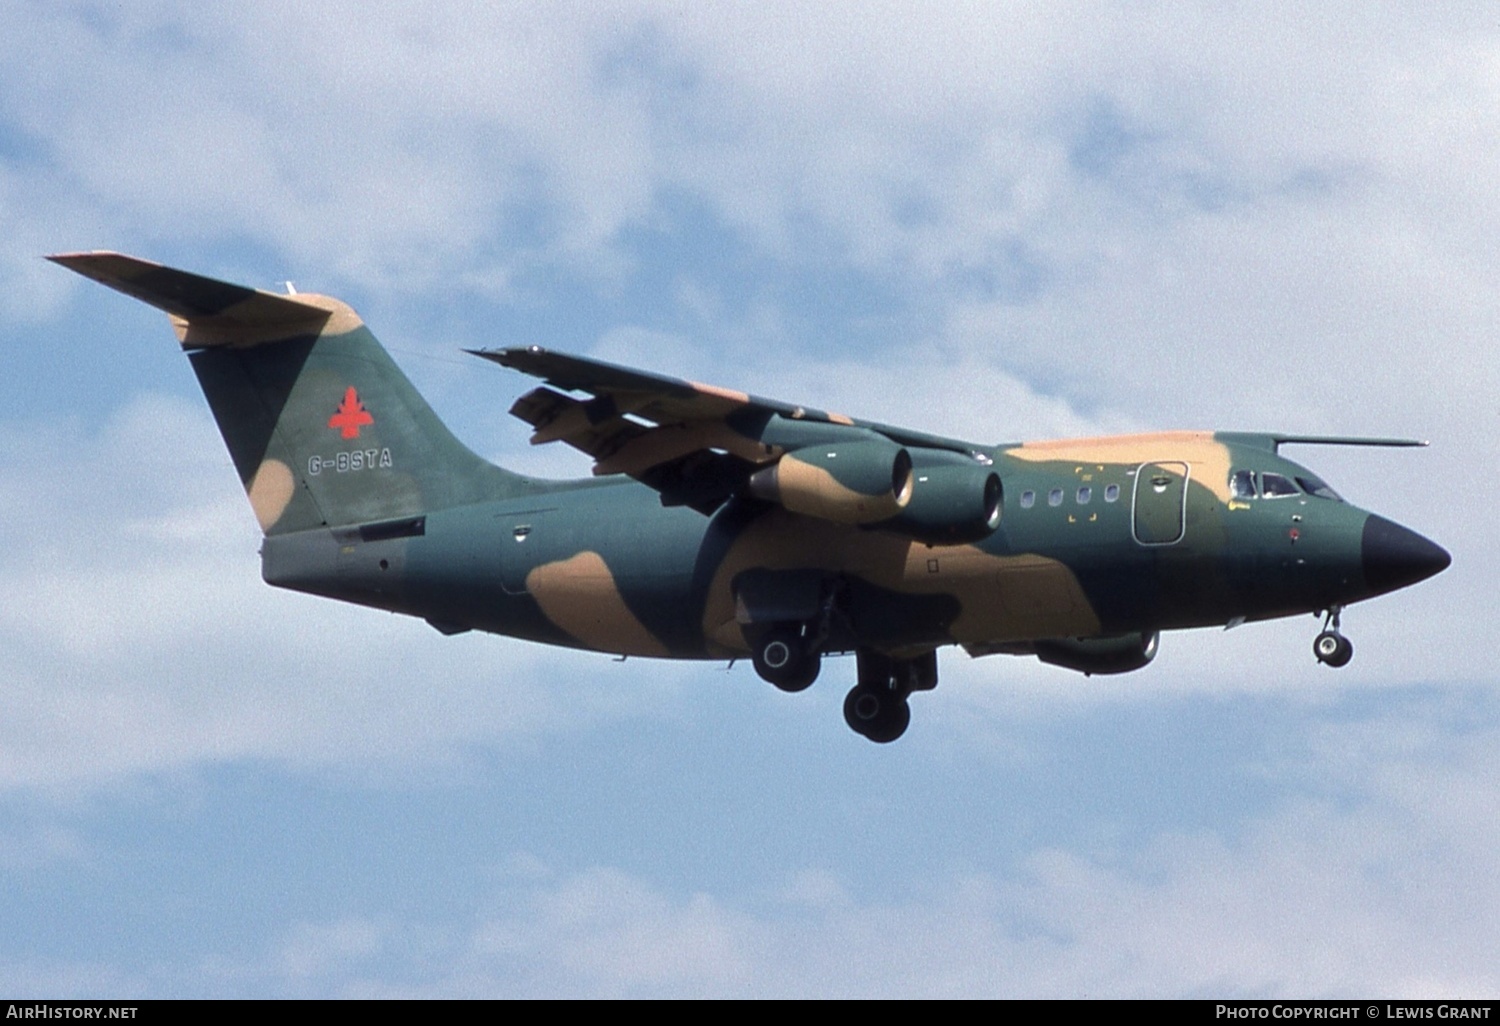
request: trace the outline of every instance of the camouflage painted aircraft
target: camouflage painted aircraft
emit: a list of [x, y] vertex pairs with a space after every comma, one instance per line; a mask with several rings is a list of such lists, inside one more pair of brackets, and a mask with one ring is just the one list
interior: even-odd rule
[[1324, 617], [1313, 651], [1328, 666], [1346, 665], [1353, 647], [1339, 629], [1344, 606], [1421, 581], [1449, 565], [1449, 553], [1416, 533], [1344, 502], [1315, 474], [1278, 454], [1285, 443], [1416, 445], [1406, 440], [1183, 432], [992, 446], [939, 437], [532, 347], [476, 351], [475, 355], [544, 380], [510, 411], [533, 427], [532, 443], [563, 441], [594, 459], [592, 479], [537, 481], [482, 460], [451, 434], [348, 305], [324, 296], [256, 291], [110, 252], [54, 255], [53, 261], [167, 312], [202, 386], [263, 532], [262, 576], [270, 584], [420, 617], [445, 634], [479, 630], [617, 655], [709, 660], [751, 658], [760, 676], [787, 692], [811, 686], [826, 654], [855, 652], [858, 677], [843, 706], [849, 727], [874, 742], [894, 741], [909, 725], [909, 695], [937, 685], [937, 649], [957, 643], [973, 656], [1016, 653], [1092, 675], [1139, 670], [1155, 657], [1160, 632], [1314, 613]]

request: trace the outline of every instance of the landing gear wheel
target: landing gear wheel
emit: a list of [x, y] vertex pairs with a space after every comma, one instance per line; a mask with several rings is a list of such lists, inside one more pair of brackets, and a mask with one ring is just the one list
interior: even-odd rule
[[875, 743], [889, 743], [902, 736], [909, 725], [911, 716], [909, 704], [904, 696], [888, 688], [856, 685], [847, 695], [844, 705], [844, 715], [850, 728]]
[[1313, 647], [1317, 660], [1331, 667], [1342, 667], [1349, 663], [1353, 655], [1353, 646], [1349, 639], [1333, 630], [1325, 630], [1316, 637]]
[[817, 652], [808, 652], [806, 639], [793, 627], [778, 627], [766, 634], [757, 644], [753, 653], [754, 668], [761, 677], [783, 691], [798, 692], [810, 686], [819, 675], [821, 659]]

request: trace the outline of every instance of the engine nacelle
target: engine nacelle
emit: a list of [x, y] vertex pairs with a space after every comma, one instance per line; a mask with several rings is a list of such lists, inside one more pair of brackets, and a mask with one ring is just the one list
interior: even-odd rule
[[987, 537], [997, 529], [1001, 521], [1003, 492], [1001, 480], [993, 469], [956, 454], [916, 450], [912, 498], [899, 516], [881, 527], [929, 544], [948, 545], [975, 542]]
[[793, 512], [845, 524], [862, 525], [887, 520], [900, 514], [912, 498], [913, 482], [912, 458], [906, 449], [890, 441], [875, 439], [807, 446], [784, 454], [776, 464], [758, 470], [749, 478], [748, 492], [757, 498], [776, 503]]
[[1154, 631], [1147, 633], [1137, 632], [1115, 636], [1039, 641], [1034, 644], [1035, 654], [1042, 662], [1074, 670], [1088, 675], [1125, 673], [1143, 668], [1153, 660], [1158, 649], [1159, 633]]

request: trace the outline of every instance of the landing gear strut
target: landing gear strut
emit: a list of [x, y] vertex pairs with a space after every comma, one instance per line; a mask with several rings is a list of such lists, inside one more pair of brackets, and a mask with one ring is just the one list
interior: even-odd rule
[[829, 637], [833, 619], [837, 612], [841, 593], [837, 584], [824, 587], [817, 616], [807, 621], [783, 621], [766, 625], [752, 641], [752, 658], [757, 674], [783, 691], [798, 692], [807, 688], [818, 678], [823, 648]]
[[902, 736], [910, 722], [909, 696], [913, 690], [927, 690], [935, 687], [937, 678], [936, 651], [930, 652], [912, 659], [894, 659], [872, 650], [857, 650], [858, 683], [848, 694], [844, 704], [845, 721], [857, 733], [876, 743], [888, 743]]
[[1334, 668], [1343, 667], [1353, 658], [1353, 643], [1340, 633], [1340, 619], [1341, 607], [1332, 605], [1327, 612], [1323, 630], [1315, 639], [1313, 646], [1315, 656], [1319, 662]]

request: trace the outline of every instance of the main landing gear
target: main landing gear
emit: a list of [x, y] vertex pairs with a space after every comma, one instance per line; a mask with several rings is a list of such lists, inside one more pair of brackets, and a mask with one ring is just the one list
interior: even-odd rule
[[1322, 632], [1318, 634], [1313, 643], [1314, 654], [1319, 662], [1334, 668], [1342, 667], [1349, 663], [1353, 655], [1353, 643], [1340, 632], [1340, 619], [1341, 607], [1333, 606], [1327, 611]]
[[911, 715], [908, 698], [913, 690], [931, 690], [937, 683], [937, 658], [934, 650], [912, 659], [895, 659], [867, 649], [861, 649], [857, 651], [858, 681], [844, 701], [844, 716], [851, 729], [875, 743], [888, 743], [900, 737], [908, 727]]
[[[856, 650], [858, 683], [849, 691], [843, 706], [846, 722], [857, 733], [876, 743], [888, 743], [901, 737], [909, 725], [911, 716], [908, 698], [913, 691], [933, 689], [937, 682], [937, 658], [935, 650], [910, 659], [897, 659], [863, 647]], [[761, 677], [785, 692], [799, 692], [810, 686], [819, 675], [823, 635], [800, 624], [778, 624], [763, 632], [753, 644], [752, 656], [755, 669]]]
[[815, 636], [805, 635], [797, 624], [778, 624], [766, 632], [755, 644], [752, 656], [755, 669], [761, 677], [783, 691], [798, 692], [807, 688], [815, 681], [820, 671], [821, 655], [817, 647], [821, 640]]
[[836, 586], [824, 586], [817, 615], [807, 621], [782, 621], [765, 624], [751, 637], [753, 665], [762, 678], [783, 691], [800, 692], [810, 686], [818, 677], [823, 649], [829, 637], [838, 608], [840, 592]]
[[[888, 743], [901, 737], [909, 725], [911, 716], [908, 698], [913, 691], [933, 689], [937, 682], [937, 658], [935, 649], [911, 658], [896, 658], [868, 648], [857, 648], [857, 682], [844, 701], [845, 720], [855, 732], [876, 743]], [[756, 672], [762, 678], [785, 692], [802, 692], [818, 678], [823, 651], [835, 631], [835, 619], [840, 616], [840, 588], [824, 586], [816, 614], [805, 620], [784, 620], [761, 623], [746, 631]], [[838, 635], [845, 639], [848, 630]]]

